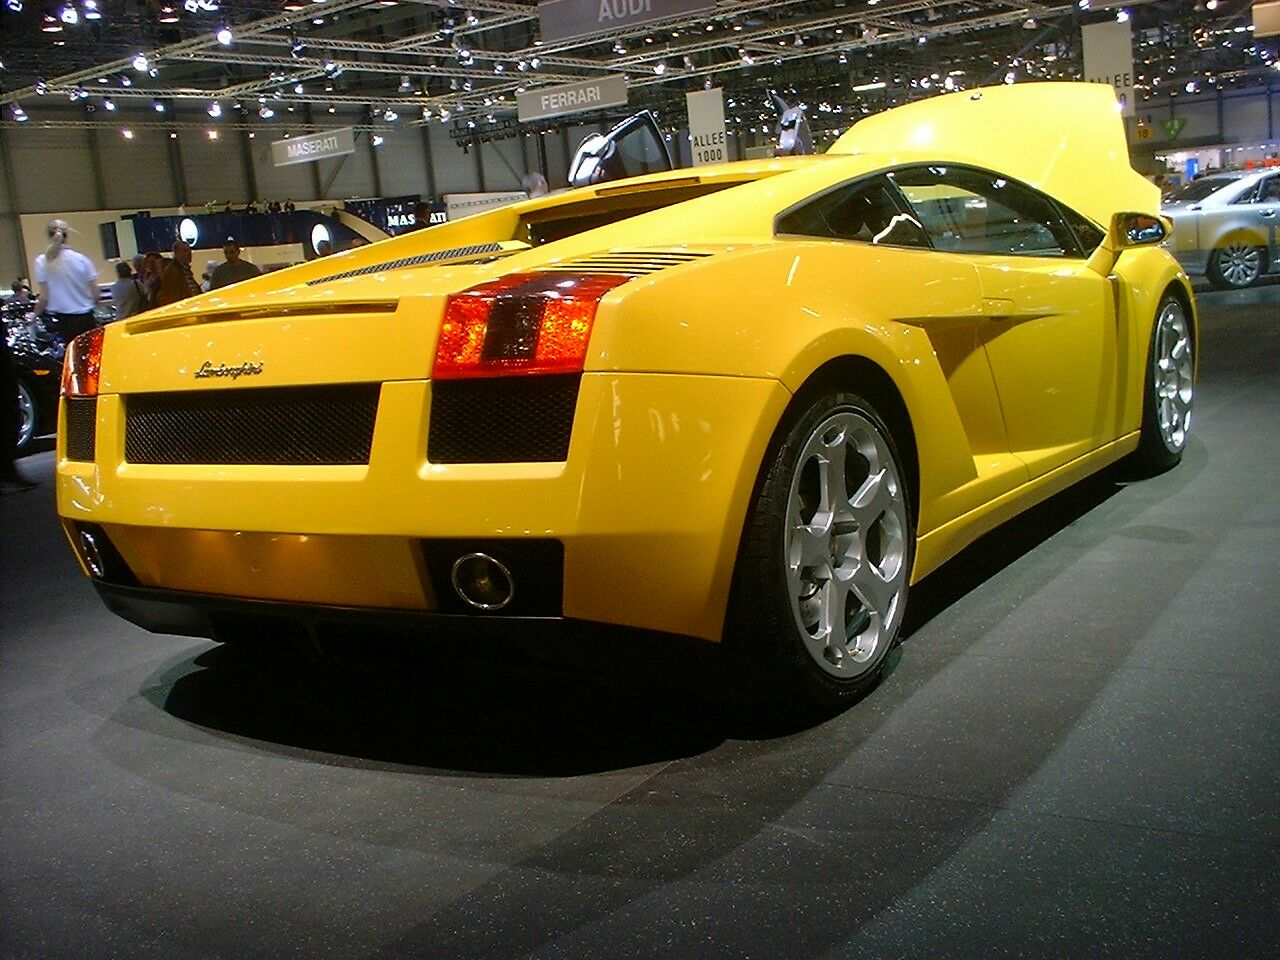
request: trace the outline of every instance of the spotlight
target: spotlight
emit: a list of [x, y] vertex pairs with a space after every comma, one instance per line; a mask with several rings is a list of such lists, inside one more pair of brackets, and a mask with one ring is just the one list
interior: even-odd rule
[[1121, 8], [1116, 14], [1116, 21], [1120, 23], [1124, 23], [1129, 21], [1131, 16], [1129, 10]]
[[398, 90], [400, 92], [407, 92], [411, 90], [411, 82], [408, 75], [401, 75]]
[[268, 106], [262, 105], [258, 112], [261, 119], [271, 119], [274, 115], [274, 111]]
[[383, 119], [388, 122], [393, 122], [398, 119], [398, 115], [392, 107], [387, 107], [383, 114]]
[[122, 129], [122, 135], [126, 140], [130, 140], [134, 139], [134, 134], [132, 130], [128, 129]]
[[165, 5], [160, 8], [158, 22], [166, 24], [176, 23], [180, 19], [176, 9], [170, 5]]
[[145, 73], [149, 67], [149, 61], [143, 53], [137, 53], [132, 60], [132, 67], [138, 72]]
[[293, 90], [295, 94], [302, 95], [304, 92], [304, 87], [302, 83], [298, 83], [294, 86]]
[[207, 129], [207, 136], [209, 140], [218, 140], [218, 131], [213, 129]]
[[216, 32], [215, 37], [219, 44], [225, 46], [229, 46], [233, 41], [233, 35], [231, 30], [227, 27], [223, 26]]
[[155, 112], [160, 113], [164, 113], [166, 110], [165, 104], [161, 101], [157, 99], [158, 100], [153, 100], [153, 108]]
[[84, 18], [87, 20], [100, 20], [102, 15], [99, 8], [97, 0], [83, 0], [84, 12]]
[[660, 76], [666, 73], [667, 67], [665, 61], [659, 61], [653, 65], [653, 73]]
[[62, 26], [58, 19], [52, 15], [45, 13], [41, 20], [41, 31], [50, 33], [62, 31]]
[[119, 78], [121, 86], [128, 88], [132, 86], [133, 82], [131, 78], [126, 75], [123, 75]]
[[11, 108], [12, 116], [14, 121], [20, 123], [27, 122], [30, 118], [20, 104], [14, 103]]
[[35, 93], [39, 96], [45, 96], [48, 92], [48, 87], [47, 82], [43, 79], [37, 79], [34, 84]]
[[384, 138], [379, 135], [374, 135], [372, 139], [372, 145], [375, 147], [380, 146], [384, 142]]
[[73, 26], [79, 24], [79, 14], [75, 7], [70, 4], [66, 4], [59, 13], [59, 19], [65, 24]]
[[306, 45], [301, 40], [294, 38], [291, 43], [290, 49], [290, 53], [293, 58], [300, 58], [306, 50]]
[[116, 107], [113, 101], [108, 98], [104, 98], [103, 103], [103, 107], [108, 111], [114, 111]]
[[6, 6], [9, 11], [15, 13], [22, 13], [24, 4], [21, 0], [7, 0]]
[[221, 104], [217, 101], [211, 101], [207, 108], [207, 112], [210, 117], [217, 118], [221, 117], [222, 113], [222, 109]]

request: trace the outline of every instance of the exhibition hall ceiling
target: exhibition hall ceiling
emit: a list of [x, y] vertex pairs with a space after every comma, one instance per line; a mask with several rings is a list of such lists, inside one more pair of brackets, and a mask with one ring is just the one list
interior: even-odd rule
[[[323, 127], [325, 110], [360, 108], [367, 126], [442, 122], [469, 138], [508, 136], [515, 130], [516, 95], [539, 86], [623, 73], [631, 101], [595, 119], [649, 107], [668, 125], [683, 118], [685, 92], [713, 86], [725, 88], [730, 122], [748, 127], [777, 120], [768, 90], [805, 105], [814, 130], [835, 132], [868, 112], [937, 92], [991, 83], [1080, 78], [1080, 25], [1101, 20], [1128, 19], [1133, 26], [1140, 98], [1267, 82], [1276, 64], [1276, 44], [1252, 37], [1251, 3], [1240, 0], [1043, 0], [559, 0], [570, 17], [618, 12], [618, 25], [606, 32], [557, 40], [536, 3], [511, 0], [459, 0], [455, 3], [380, 0], [0, 0], [0, 79], [3, 122], [53, 126], [82, 122], [74, 111], [85, 110], [93, 120], [178, 125], [173, 107], [204, 108], [213, 123]], [[637, 24], [634, 11], [688, 10]]]

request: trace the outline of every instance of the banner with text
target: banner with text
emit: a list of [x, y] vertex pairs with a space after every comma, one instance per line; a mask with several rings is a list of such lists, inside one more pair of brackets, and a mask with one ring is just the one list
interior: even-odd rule
[[1083, 80], [1090, 82], [1105, 83], [1113, 86], [1125, 116], [1134, 116], [1135, 110], [1134, 71], [1131, 23], [1109, 20], [1104, 22], [1082, 26], [1083, 66]]
[[597, 33], [620, 31], [644, 22], [713, 9], [715, 0], [544, 0], [538, 4], [540, 37], [545, 43]]
[[566, 84], [544, 87], [517, 94], [518, 118], [521, 122], [548, 118], [611, 106], [626, 104], [628, 99], [625, 77], [620, 74]]
[[311, 162], [354, 153], [355, 149], [353, 128], [350, 127], [299, 136], [271, 143], [273, 165], [277, 167], [304, 162]]
[[723, 91], [720, 87], [714, 89], [691, 92], [686, 94], [692, 162], [694, 166], [728, 161]]

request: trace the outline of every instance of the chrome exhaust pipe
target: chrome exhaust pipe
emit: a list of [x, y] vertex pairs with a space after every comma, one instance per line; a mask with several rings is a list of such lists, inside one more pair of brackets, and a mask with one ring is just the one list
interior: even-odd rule
[[452, 566], [451, 582], [457, 596], [471, 607], [480, 611], [493, 612], [503, 609], [510, 604], [514, 595], [514, 581], [510, 570], [500, 561], [487, 554], [472, 552], [459, 557]]

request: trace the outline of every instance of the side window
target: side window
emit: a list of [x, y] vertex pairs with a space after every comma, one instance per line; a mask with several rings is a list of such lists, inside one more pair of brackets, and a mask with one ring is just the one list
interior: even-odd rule
[[891, 175], [911, 204], [934, 246], [939, 249], [964, 253], [997, 254], [1049, 257], [1080, 256], [1074, 236], [1049, 199], [1029, 188], [995, 174], [964, 167], [938, 165], [900, 170]]
[[865, 181], [831, 190], [804, 203], [782, 216], [777, 223], [777, 233], [846, 240], [898, 246], [929, 247], [928, 240], [921, 225], [901, 207], [890, 184], [882, 177], [877, 177], [869, 182]]
[[1105, 232], [1090, 220], [1068, 208], [1059, 205], [1059, 210], [1077, 238], [1080, 248], [1086, 257], [1090, 256], [1102, 242], [1105, 237]]
[[1262, 181], [1258, 188], [1257, 197], [1257, 202], [1262, 203], [1275, 203], [1280, 202], [1280, 176], [1271, 176]]

